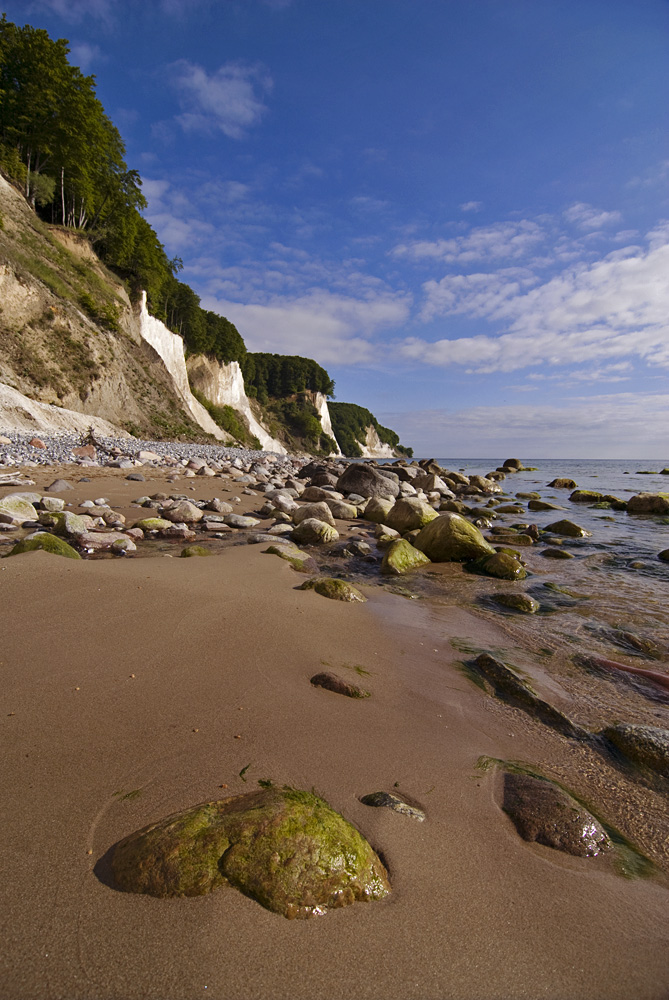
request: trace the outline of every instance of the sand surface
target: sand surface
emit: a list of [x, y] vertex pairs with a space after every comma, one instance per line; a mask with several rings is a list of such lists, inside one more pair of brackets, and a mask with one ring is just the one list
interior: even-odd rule
[[[567, 741], [476, 689], [458, 668], [453, 636], [493, 648], [509, 638], [470, 610], [411, 601], [369, 586], [367, 605], [342, 604], [296, 589], [302, 579], [286, 562], [262, 553], [263, 545], [238, 545], [211, 559], [157, 558], [76, 562], [36, 552], [0, 561], [0, 667], [2, 683], [0, 798], [3, 804], [0, 997], [10, 1000], [189, 1000], [195, 996], [232, 1000], [341, 998], [345, 1000], [504, 1000], [514, 998], [661, 1000], [669, 995], [669, 895], [664, 879], [629, 880], [619, 877], [608, 858], [578, 859], [521, 840], [500, 807], [500, 775], [475, 768], [481, 754], [559, 768], [598, 766]], [[394, 892], [383, 902], [359, 904], [307, 921], [286, 921], [230, 888], [200, 898], [163, 900], [117, 892], [110, 883], [109, 850], [120, 838], [152, 821], [204, 800], [252, 790], [265, 778], [317, 791], [362, 831], [388, 864]], [[136, 496], [165, 488], [164, 480], [138, 484], [88, 470], [94, 482], [79, 485], [76, 500], [103, 495], [122, 506]], [[427, 810], [424, 824], [359, 802], [359, 796], [395, 785]], [[371, 690], [372, 698], [357, 702], [309, 685], [309, 677], [327, 668]], [[189, 481], [165, 491], [195, 487], [194, 496], [226, 496], [218, 481]], [[239, 511], [253, 507], [253, 498], [244, 497]]]

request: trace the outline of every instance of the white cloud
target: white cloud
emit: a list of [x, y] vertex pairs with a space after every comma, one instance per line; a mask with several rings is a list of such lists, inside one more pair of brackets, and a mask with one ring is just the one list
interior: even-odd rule
[[84, 42], [71, 45], [69, 61], [80, 68], [83, 73], [87, 73], [90, 67], [95, 63], [99, 63], [103, 58], [100, 47], [97, 45]]
[[32, 0], [28, 7], [28, 11], [38, 11], [44, 8], [69, 21], [80, 21], [85, 17], [98, 18], [106, 22], [111, 21], [112, 7], [112, 0]]
[[406, 358], [437, 365], [462, 364], [480, 372], [509, 371], [541, 364], [566, 366], [610, 362], [636, 357], [652, 365], [669, 366], [669, 236], [669, 227], [661, 227], [648, 234], [648, 248], [626, 247], [590, 264], [578, 263], [547, 282], [528, 289], [522, 288], [522, 279], [506, 274], [451, 276], [424, 284], [426, 300], [421, 313], [424, 320], [456, 313], [502, 322], [506, 331], [497, 336], [487, 334], [428, 342], [416, 337], [406, 339], [398, 348]]
[[543, 405], [538, 402], [508, 406], [480, 406], [451, 411], [440, 409], [409, 412], [377, 412], [377, 418], [398, 433], [403, 443], [414, 447], [418, 454], [433, 454], [439, 457], [496, 455], [500, 460], [515, 452], [523, 458], [571, 458], [612, 457], [656, 460], [666, 454], [666, 429], [669, 423], [669, 394], [618, 393], [595, 396], [578, 396], [566, 399], [563, 406]]
[[579, 202], [573, 204], [564, 212], [564, 216], [567, 220], [585, 232], [591, 232], [602, 229], [606, 225], [620, 222], [622, 217], [620, 211], [608, 211], [599, 210], [586, 203]]
[[479, 201], [469, 201], [464, 203], [459, 206], [462, 212], [477, 212], [481, 210], [483, 206], [483, 203]]
[[473, 229], [465, 236], [429, 241], [416, 241], [398, 245], [390, 252], [393, 256], [422, 260], [429, 259], [464, 265], [478, 261], [500, 259], [515, 260], [524, 256], [545, 239], [544, 231], [536, 222], [529, 220], [522, 220], [518, 222], [505, 222]]
[[306, 294], [293, 297], [276, 295], [263, 303], [244, 304], [208, 295], [202, 297], [203, 306], [228, 317], [241, 331], [249, 350], [309, 356], [323, 364], [351, 365], [374, 363], [380, 350], [368, 340], [379, 329], [401, 324], [408, 316], [409, 303], [405, 297], [384, 293], [363, 299], [348, 297], [320, 289], [314, 289]]
[[202, 67], [181, 59], [170, 67], [172, 84], [178, 92], [182, 113], [176, 117], [177, 123], [187, 132], [220, 130], [230, 138], [241, 139], [253, 125], [258, 123], [267, 110], [262, 98], [272, 89], [272, 80], [266, 70], [257, 65], [251, 66], [238, 62], [226, 63], [210, 74]]

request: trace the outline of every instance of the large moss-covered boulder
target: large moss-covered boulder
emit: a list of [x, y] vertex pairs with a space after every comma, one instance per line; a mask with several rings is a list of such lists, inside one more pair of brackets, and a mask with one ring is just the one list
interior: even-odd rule
[[296, 571], [306, 573], [318, 573], [318, 566], [316, 562], [312, 557], [295, 545], [291, 543], [273, 543], [263, 552], [269, 554], [273, 554], [288, 562]]
[[27, 552], [39, 550], [73, 559], [80, 559], [81, 557], [79, 553], [63, 539], [56, 536], [48, 532], [38, 532], [19, 541], [9, 552], [8, 556], [18, 555]]
[[506, 772], [504, 776], [503, 809], [509, 815], [521, 837], [527, 841], [540, 843], [572, 855], [583, 857], [595, 856], [612, 847], [609, 836], [595, 817], [567, 792], [551, 781], [526, 774]]
[[383, 523], [403, 534], [409, 531], [422, 528], [439, 516], [436, 511], [430, 504], [415, 498], [410, 497], [398, 499], [388, 513]]
[[25, 521], [33, 521], [37, 519], [37, 511], [30, 501], [20, 496], [11, 494], [0, 500], [0, 523], [6, 523], [19, 525]]
[[626, 724], [620, 724], [606, 728], [600, 734], [631, 760], [636, 763], [649, 768], [669, 779], [669, 730], [644, 725]]
[[385, 575], [403, 575], [430, 563], [430, 559], [424, 554], [404, 539], [394, 539], [386, 548], [380, 569], [381, 573]]
[[346, 602], [365, 602], [367, 599], [357, 588], [346, 581], [335, 578], [323, 577], [323, 578], [307, 581], [297, 589], [306, 590], [313, 590], [320, 595], [335, 600]]
[[669, 494], [665, 493], [641, 493], [630, 498], [627, 503], [627, 510], [628, 514], [669, 514]]
[[285, 787], [265, 789], [217, 801], [206, 802], [141, 829], [116, 845], [111, 863], [117, 889], [163, 897], [203, 895], [229, 884], [270, 910], [291, 919], [324, 914], [329, 909], [383, 898], [392, 890], [383, 863], [359, 832], [317, 795]]
[[394, 499], [399, 493], [399, 485], [396, 480], [384, 475], [376, 469], [370, 466], [354, 463], [349, 466], [337, 481], [337, 490], [345, 494], [357, 494], [363, 497], [384, 497]]
[[433, 562], [459, 561], [472, 560], [487, 555], [495, 555], [495, 549], [484, 538], [480, 531], [463, 517], [455, 513], [446, 512], [441, 514], [421, 529], [414, 542], [415, 547], [424, 553]]
[[327, 523], [319, 519], [313, 518], [306, 518], [296, 526], [291, 535], [292, 540], [300, 544], [325, 544], [338, 540], [339, 534], [336, 529]]

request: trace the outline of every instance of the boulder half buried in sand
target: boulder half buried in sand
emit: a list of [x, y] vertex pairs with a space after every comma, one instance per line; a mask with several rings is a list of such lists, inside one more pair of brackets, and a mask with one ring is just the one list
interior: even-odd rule
[[39, 550], [73, 559], [81, 559], [80, 554], [63, 539], [51, 534], [47, 532], [36, 532], [36, 533], [26, 537], [17, 543], [7, 555], [10, 556], [21, 554], [27, 552]]
[[321, 672], [311, 677], [310, 682], [313, 685], [347, 697], [359, 699], [370, 697], [370, 693], [356, 685], [349, 682], [331, 672]]
[[355, 587], [342, 579], [324, 577], [320, 579], [310, 580], [301, 585], [298, 589], [303, 590], [313, 590], [322, 596], [332, 599], [347, 602], [364, 602], [368, 599]]
[[669, 778], [669, 730], [644, 725], [632, 724], [620, 724], [606, 728], [600, 734], [611, 743], [631, 761]]
[[506, 772], [504, 776], [503, 809], [509, 815], [521, 837], [576, 856], [587, 857], [596, 856], [613, 845], [601, 824], [578, 802], [554, 782], [526, 774]]
[[217, 801], [202, 803], [131, 834], [115, 846], [111, 864], [117, 889], [160, 897], [199, 896], [229, 884], [270, 910], [289, 918], [306, 918], [357, 902], [381, 899], [390, 892], [389, 878], [382, 862], [360, 833], [316, 794], [285, 787], [265, 789]]

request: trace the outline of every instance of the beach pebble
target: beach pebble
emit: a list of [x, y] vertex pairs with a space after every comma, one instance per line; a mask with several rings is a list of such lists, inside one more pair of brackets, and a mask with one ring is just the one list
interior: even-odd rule
[[352, 698], [360, 699], [369, 697], [370, 693], [364, 690], [358, 686], [345, 680], [332, 672], [321, 672], [311, 677], [310, 683], [315, 686], [322, 687], [332, 692]]
[[425, 820], [425, 812], [416, 806], [407, 802], [397, 794], [380, 791], [379, 791], [362, 796], [359, 801], [368, 806], [375, 807], [384, 807], [400, 814], [417, 820], [421, 822]]

